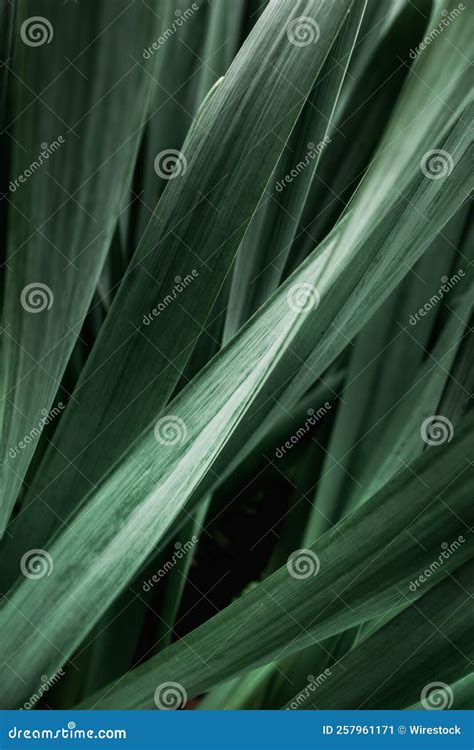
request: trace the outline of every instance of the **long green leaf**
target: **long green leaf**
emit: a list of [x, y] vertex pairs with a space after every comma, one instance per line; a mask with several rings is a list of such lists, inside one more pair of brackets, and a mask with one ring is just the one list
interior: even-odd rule
[[[440, 540], [451, 540], [466, 532], [472, 519], [469, 497], [474, 483], [474, 469], [468, 457], [474, 429], [474, 418], [470, 418], [459, 431], [458, 438], [440, 449], [438, 453], [429, 452], [346, 520], [328, 532], [305, 553], [308, 566], [300, 571], [305, 577], [294, 579], [286, 566], [233, 604], [164, 652], [88, 701], [83, 707], [108, 708], [148, 708], [153, 706], [154, 689], [164, 681], [180, 682], [190, 697], [239, 672], [304, 647], [399, 606], [401, 601], [417, 600], [423, 591], [409, 586], [439, 554]], [[465, 543], [448, 559], [439, 572], [441, 576], [460, 566], [472, 553]], [[316, 567], [314, 555], [317, 555], [319, 571], [314, 577]], [[449, 504], [445, 494], [449, 487]]]
[[[2, 385], [3, 411], [0, 524], [2, 534], [38, 440], [24, 440], [43, 418], [43, 410], [50, 410], [70, 354], [93, 295], [123, 201], [135, 159], [148, 100], [150, 80], [130, 58], [140, 50], [157, 19], [141, 5], [127, 0], [100, 4], [90, 12], [75, 5], [52, 4], [46, 0], [39, 0], [18, 5], [14, 59], [8, 66], [14, 86], [12, 119], [6, 126], [16, 144], [12, 150], [5, 299], [3, 317]], [[35, 29], [33, 15], [45, 18]], [[45, 43], [38, 46], [38, 31]], [[15, 449], [21, 441], [24, 445], [17, 453]], [[126, 118], [122, 115], [124, 108], [130, 112]]]

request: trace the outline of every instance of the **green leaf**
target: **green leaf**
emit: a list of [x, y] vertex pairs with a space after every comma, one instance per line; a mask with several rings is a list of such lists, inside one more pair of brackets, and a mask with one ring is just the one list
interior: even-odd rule
[[[33, 504], [40, 504], [41, 512], [28, 512], [20, 536], [39, 547], [58, 526], [58, 520], [72, 513], [91, 487], [95, 486], [150, 422], [150, 414], [158, 414], [173, 392], [210, 311], [260, 197], [343, 20], [352, 0], [339, 0], [331, 8], [320, 0], [313, 0], [309, 9], [307, 0], [299, 0], [289, 6], [284, 2], [269, 6], [223, 80], [203, 108], [183, 149], [189, 165], [185, 175], [170, 181], [127, 272], [61, 424], [30, 493]], [[317, 47], [292, 45], [287, 34], [287, 22], [304, 10], [319, 21], [322, 37]], [[173, 295], [177, 296], [176, 304], [168, 304]], [[21, 538], [16, 541], [18, 551], [22, 547]]]
[[[450, 193], [439, 202], [440, 181], [426, 179], [417, 174], [403, 200], [396, 202], [391, 214], [380, 216], [381, 227], [377, 225], [359, 246], [352, 230], [350, 236], [355, 244], [346, 248], [348, 227], [353, 230], [354, 214], [350, 214], [327, 241], [282, 288], [235, 340], [174, 401], [164, 423], [177, 431], [178, 444], [158, 446], [152, 425], [135, 444], [129, 454], [91, 495], [80, 513], [52, 545], [57, 573], [51, 584], [51, 600], [55, 601], [55, 643], [67, 633], [68, 652], [72, 652], [80, 640], [128, 582], [171, 525], [196, 489], [202, 492], [212, 477], [209, 473], [226, 457], [222, 447], [235, 451], [230, 438], [241, 441], [243, 432], [238, 429], [244, 416], [269, 387], [275, 392], [275, 377], [284, 383], [311, 351], [314, 358], [312, 380], [325, 370], [344, 345], [347, 332], [353, 335], [433, 239], [465, 194], [468, 166], [462, 158], [469, 139], [461, 122], [450, 135], [445, 145], [452, 155], [455, 166], [450, 177]], [[322, 301], [317, 310], [303, 310], [286, 300], [297, 284], [317, 279]], [[418, 210], [426, 222], [406, 210], [406, 195], [416, 196]], [[45, 647], [35, 651], [39, 667], [52, 656]], [[94, 611], [96, 620], [81, 617], [82, 608]], [[21, 582], [16, 592], [22, 601], [28, 582]], [[79, 565], [81, 570], [80, 588], [75, 584]], [[35, 607], [33, 595], [28, 597], [28, 607]], [[67, 589], [70, 585], [74, 591], [73, 604]], [[341, 323], [346, 331], [344, 339], [339, 332]], [[338, 263], [327, 265], [329, 256]], [[64, 590], [59, 583], [64, 575]], [[295, 363], [295, 351], [301, 353]]]
[[[425, 693], [428, 706], [438, 706], [429, 686], [440, 682], [451, 685], [470, 669], [474, 649], [470, 632], [471, 611], [470, 600], [474, 592], [474, 562], [469, 562], [448, 576], [370, 637], [328, 669], [328, 673], [314, 676], [316, 680], [309, 680], [286, 706], [290, 709], [329, 709], [337, 706], [339, 710], [358, 709], [386, 710], [409, 706]], [[441, 567], [450, 555], [456, 555], [461, 546], [469, 544], [469, 529], [459, 539], [445, 539], [432, 562]], [[447, 707], [451, 707], [451, 688], [441, 689], [440, 700], [445, 697]], [[399, 593], [404, 597], [409, 593], [407, 588]]]
[[366, 0], [357, 0], [347, 18], [327, 58], [317, 82], [306, 102], [303, 112], [288, 142], [249, 226], [237, 254], [229, 297], [224, 340], [228, 341], [243, 324], [271, 295], [280, 284], [286, 262], [292, 246], [310, 187], [315, 178], [321, 154], [329, 147], [333, 114], [366, 6]]
[[[155, 16], [139, 4], [123, 0], [85, 9], [72, 4], [65, 7], [42, 0], [34, 2], [34, 13], [47, 19], [39, 32], [51, 37], [49, 43], [34, 47], [22, 41], [22, 32], [28, 41], [32, 3], [21, 3], [16, 17], [14, 61], [8, 64], [14, 90], [12, 116], [6, 127], [14, 140], [11, 159], [8, 232], [3, 323], [2, 382], [4, 402], [2, 436], [2, 497], [0, 511], [0, 531], [2, 535], [38, 440], [24, 437], [43, 419], [42, 410], [50, 410], [70, 354], [92, 298], [126, 192], [137, 151], [151, 82], [130, 58], [142, 48], [149, 30], [155, 26]], [[18, 453], [14, 452], [21, 441], [24, 445]]]
[[[403, 601], [412, 602], [420, 597], [421, 589], [410, 590], [410, 584], [438, 556], [440, 540], [451, 540], [466, 531], [472, 518], [469, 498], [474, 484], [474, 469], [467, 456], [474, 432], [474, 418], [470, 417], [458, 432], [458, 438], [434, 452], [428, 452], [357, 511], [327, 533], [309, 548], [309, 566], [315, 553], [319, 560], [319, 573], [298, 580], [291, 576], [286, 566], [256, 587], [252, 591], [156, 657], [91, 699], [82, 707], [107, 708], [152, 708], [154, 688], [169, 679], [183, 684], [189, 697], [203, 692], [213, 685], [239, 672], [296, 651], [396, 607]], [[437, 571], [441, 577], [458, 567], [472, 554], [466, 543]], [[445, 498], [449, 488], [449, 504]]]

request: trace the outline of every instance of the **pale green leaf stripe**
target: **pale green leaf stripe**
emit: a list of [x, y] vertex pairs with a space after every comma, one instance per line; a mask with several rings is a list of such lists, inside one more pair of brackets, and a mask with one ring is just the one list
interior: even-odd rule
[[[474, 592], [474, 563], [470, 561], [452, 573], [360, 645], [329, 668], [329, 674], [314, 675], [315, 681], [302, 686], [285, 708], [292, 709], [333, 709], [336, 705], [339, 710], [361, 709], [386, 710], [405, 707], [417, 701], [426, 685], [430, 683], [443, 682], [450, 686], [471, 666], [474, 653], [474, 642], [472, 638], [472, 599]], [[443, 536], [432, 562], [440, 571], [451, 555], [455, 557], [461, 548], [473, 543], [468, 529], [456, 539]], [[424, 584], [420, 583], [420, 591], [424, 592]], [[436, 580], [436, 573], [428, 573]], [[408, 591], [401, 591], [403, 597]]]
[[[309, 548], [319, 559], [319, 573], [299, 580], [290, 576], [286, 566], [258, 585], [255, 589], [150, 661], [86, 702], [82, 708], [152, 708], [155, 688], [164, 681], [177, 681], [184, 686], [189, 697], [199, 694], [232, 675], [293, 652], [395, 608], [402, 602], [416, 600], [423, 591], [409, 585], [438, 557], [441, 541], [453, 539], [466, 532], [474, 516], [470, 498], [474, 485], [474, 467], [468, 459], [474, 433], [474, 415], [459, 429], [456, 439], [446, 445], [427, 453], [383, 489], [360, 509], [329, 531]], [[473, 553], [465, 543], [441, 568], [440, 576], [458, 567]]]
[[[269, 5], [197, 122], [183, 150], [188, 163], [184, 176], [171, 180], [145, 233], [84, 370], [78, 387], [55, 437], [59, 450], [50, 449], [30, 493], [33, 498], [47, 489], [48, 506], [55, 509], [30, 522], [37, 546], [41, 544], [34, 527], [41, 522], [43, 541], [57, 524], [57, 518], [68, 514], [149, 423], [151, 413], [157, 414], [170, 397], [205, 323], [244, 232], [317, 75], [353, 0], [339, 0], [330, 6], [322, 0], [299, 0]], [[301, 47], [289, 43], [287, 23], [300, 14], [318, 20], [321, 34], [318, 44]], [[168, 304], [177, 279], [193, 281], [175, 304]], [[153, 314], [161, 302], [159, 317]], [[143, 317], [151, 315], [151, 319], [144, 324]]]
[[[3, 325], [2, 382], [3, 413], [1, 466], [0, 537], [6, 524], [41, 431], [37, 429], [45, 410], [49, 410], [95, 289], [133, 169], [150, 88], [150, 80], [130, 57], [137, 55], [157, 23], [156, 16], [139, 3], [122, 0], [112, 3], [99, 3], [94, 13], [81, 13], [79, 6], [50, 3], [46, 0], [18, 4], [15, 33], [15, 48], [10, 77], [14, 104], [11, 120], [4, 125], [12, 131], [11, 188], [7, 197], [9, 212]], [[22, 41], [19, 29], [32, 14], [45, 16], [52, 28], [50, 43], [32, 47]], [[23, 440], [36, 428], [33, 439]], [[21, 440], [24, 447], [14, 453]]]

